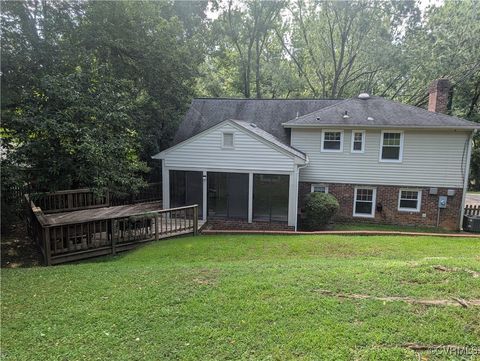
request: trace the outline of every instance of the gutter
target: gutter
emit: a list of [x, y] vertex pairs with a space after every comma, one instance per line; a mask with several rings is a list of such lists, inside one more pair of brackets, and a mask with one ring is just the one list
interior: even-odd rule
[[358, 124], [294, 124], [282, 123], [283, 128], [297, 128], [301, 129], [316, 128], [357, 128], [359, 127], [369, 129], [420, 129], [443, 130], [448, 130], [469, 131], [476, 130], [480, 129], [480, 125], [464, 126], [434, 126], [436, 127], [428, 126], [402, 125], [380, 125]]
[[470, 169], [471, 159], [471, 153], [472, 149], [473, 137], [477, 132], [476, 128], [470, 135], [468, 142], [467, 155], [465, 171], [464, 176], [463, 195], [462, 196], [461, 208], [459, 224], [459, 229], [462, 230], [463, 228], [463, 219], [465, 211], [465, 206], [466, 194], [468, 190], [468, 185]]
[[308, 166], [310, 161], [309, 160], [308, 155], [306, 155], [306, 161], [304, 165], [299, 166], [298, 165], [296, 170], [297, 176], [297, 193], [295, 199], [295, 218], [294, 231], [297, 232], [298, 224], [298, 199], [299, 183], [299, 179], [300, 169], [302, 169]]

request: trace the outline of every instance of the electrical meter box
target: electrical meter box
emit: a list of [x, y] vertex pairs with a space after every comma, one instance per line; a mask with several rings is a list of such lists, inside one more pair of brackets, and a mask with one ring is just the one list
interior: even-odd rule
[[447, 196], [439, 196], [438, 207], [441, 208], [446, 208], [447, 204]]

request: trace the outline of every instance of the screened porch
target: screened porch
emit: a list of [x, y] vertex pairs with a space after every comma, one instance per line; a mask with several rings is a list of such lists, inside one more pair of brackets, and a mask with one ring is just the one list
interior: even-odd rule
[[170, 207], [180, 207], [195, 204], [199, 205], [200, 216], [203, 220], [214, 219], [225, 219], [252, 222], [289, 222], [289, 201], [290, 176], [286, 174], [272, 174], [229, 172], [169, 170]]

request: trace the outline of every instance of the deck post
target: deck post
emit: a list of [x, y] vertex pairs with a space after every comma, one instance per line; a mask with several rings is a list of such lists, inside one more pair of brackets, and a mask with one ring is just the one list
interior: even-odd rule
[[155, 217], [155, 239], [158, 240], [159, 240], [159, 219], [158, 212]]
[[73, 196], [72, 194], [68, 194], [67, 197], [67, 207], [70, 211], [73, 207]]
[[197, 236], [198, 234], [198, 205], [194, 205], [193, 212], [193, 225], [194, 227], [193, 232], [194, 236]]
[[253, 219], [253, 188], [254, 176], [252, 172], [250, 172], [248, 176], [249, 177], [248, 186], [248, 223], [252, 223]]
[[51, 254], [50, 235], [50, 229], [47, 227], [42, 227], [43, 231], [43, 241], [45, 253], [45, 261], [47, 266], [50, 266], [51, 264]]
[[108, 226], [111, 240], [112, 255], [116, 255], [116, 238], [114, 237], [113, 226], [113, 219], [112, 219], [108, 221]]

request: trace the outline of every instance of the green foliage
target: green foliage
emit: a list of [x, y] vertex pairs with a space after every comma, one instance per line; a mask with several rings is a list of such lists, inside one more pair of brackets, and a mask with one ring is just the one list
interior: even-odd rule
[[[157, 242], [120, 256], [60, 266], [2, 270], [2, 354], [5, 360], [242, 360], [409, 360], [418, 360], [418, 355], [402, 346], [413, 341], [426, 345], [478, 345], [478, 307], [427, 307], [423, 305], [340, 298], [318, 292], [322, 289], [338, 293], [350, 293], [378, 296], [401, 296], [426, 299], [476, 299], [480, 297], [477, 279], [462, 269], [478, 270], [479, 241], [471, 238], [375, 236], [318, 236], [221, 235], [215, 236], [185, 237]], [[437, 272], [433, 267], [439, 264], [459, 271]]]
[[328, 224], [339, 209], [339, 204], [337, 200], [333, 195], [324, 193], [314, 192], [307, 194], [305, 201], [305, 227], [309, 230], [321, 230]]
[[55, 2], [24, 1], [2, 3], [2, 127], [3, 149], [11, 164], [26, 170], [26, 178], [43, 190], [83, 187], [102, 188], [107, 185], [115, 191], [134, 191], [143, 185], [145, 172], [158, 163], [151, 160], [152, 155], [168, 146], [176, 127], [192, 96], [196, 69], [202, 58], [202, 46], [197, 34], [203, 26], [203, 12], [206, 2], [178, 4], [170, 2], [100, 2], [96, 1], [76, 2], [61, 1]]
[[133, 115], [138, 109], [138, 101], [131, 98], [133, 83], [122, 79], [116, 79], [105, 65], [98, 65], [96, 61], [87, 60], [71, 74], [47, 75], [40, 80], [41, 86], [28, 95], [28, 100], [20, 113], [14, 113], [7, 123], [10, 133], [18, 144], [10, 156], [19, 164], [28, 164], [30, 169], [35, 175], [35, 182], [39, 189], [73, 189], [88, 186], [99, 189], [110, 187], [120, 190], [130, 190], [134, 191], [143, 185], [142, 173], [147, 171], [147, 166], [138, 158], [139, 138], [135, 126]]

